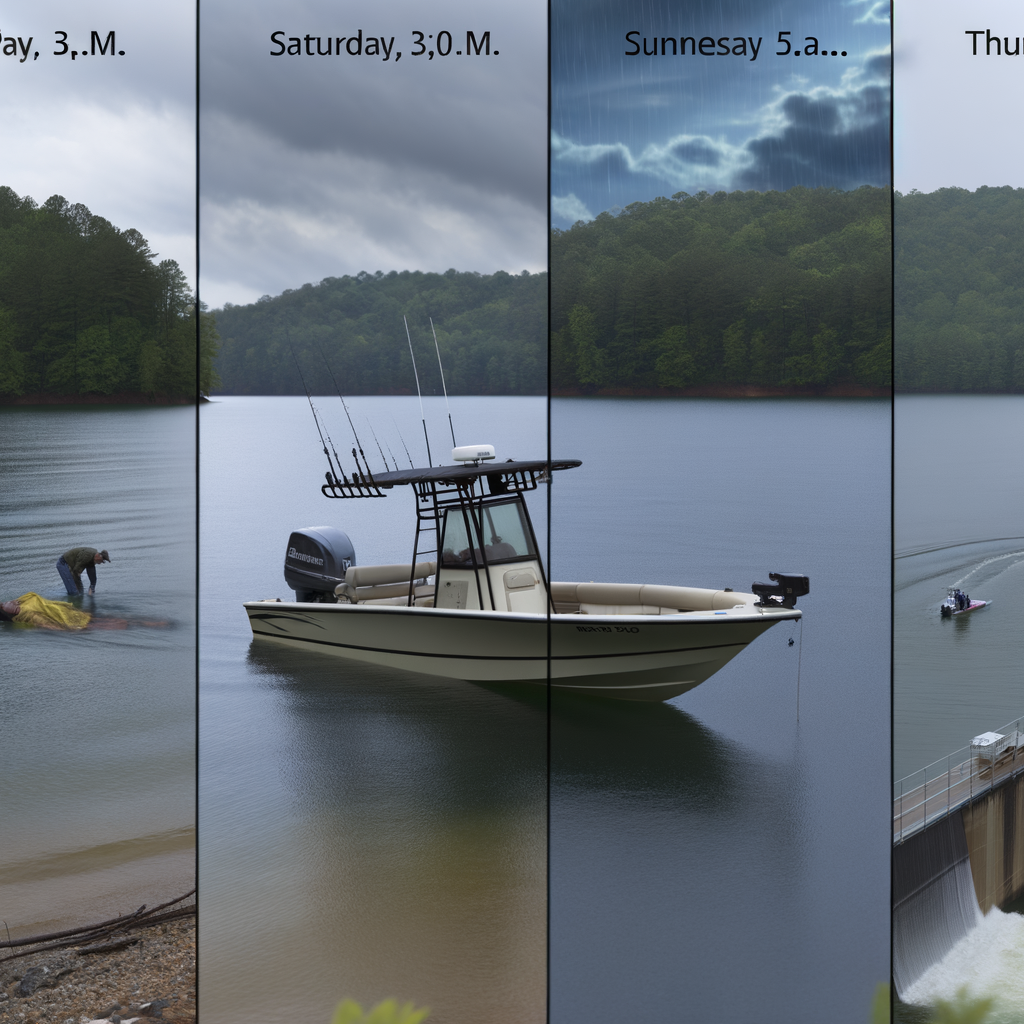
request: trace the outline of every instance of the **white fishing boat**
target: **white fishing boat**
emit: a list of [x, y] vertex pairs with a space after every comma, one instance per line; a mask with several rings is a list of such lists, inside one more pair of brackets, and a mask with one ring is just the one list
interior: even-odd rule
[[331, 526], [302, 529], [290, 534], [284, 575], [296, 598], [245, 602], [254, 637], [408, 671], [475, 682], [548, 684], [580, 693], [635, 700], [662, 701], [700, 685], [774, 624], [801, 618], [795, 600], [810, 591], [806, 575], [770, 573], [771, 584], [752, 584], [752, 592], [642, 583], [548, 582], [524, 496], [549, 480], [551, 473], [579, 467], [579, 460], [495, 462], [491, 445], [454, 448], [451, 465], [371, 474], [364, 462], [351, 477], [329, 472], [321, 493], [333, 499], [382, 498], [398, 486], [413, 489], [417, 519], [411, 560], [398, 564], [357, 566], [354, 548], [345, 533]]

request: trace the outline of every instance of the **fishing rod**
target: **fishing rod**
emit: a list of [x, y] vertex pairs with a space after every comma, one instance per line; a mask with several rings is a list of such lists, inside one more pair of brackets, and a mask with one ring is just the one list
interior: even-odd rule
[[[306, 383], [292, 343], [289, 336], [287, 336], [289, 347], [307, 397], [318, 431], [325, 456], [327, 456], [331, 474], [336, 482], [338, 477], [324, 438], [324, 431], [321, 427], [320, 421], [312, 401], [311, 394]], [[338, 470], [341, 471], [341, 461], [335, 449], [335, 457], [338, 463]], [[342, 470], [341, 477], [347, 481]], [[333, 449], [333, 442], [330, 443]]]
[[407, 318], [403, 316], [406, 330], [410, 354], [412, 361], [421, 411], [421, 420], [423, 427], [428, 457], [428, 463], [432, 468], [432, 461], [423, 408], [422, 397], [416, 364], [411, 343], [411, 338], [408, 327]]
[[[368, 417], [367, 418], [367, 423], [371, 430], [372, 435], [385, 466], [385, 472], [390, 472], [388, 464], [382, 448]], [[396, 471], [397, 469], [397, 463], [396, 465]]]
[[[316, 339], [318, 348], [338, 393], [340, 399], [354, 437], [359, 453], [363, 458], [365, 464], [368, 470], [369, 465], [362, 448], [346, 403], [340, 388], [318, 339]], [[387, 468], [385, 461], [385, 470]], [[353, 455], [355, 454], [353, 449]]]
[[452, 420], [443, 371], [435, 329], [431, 318], [429, 318], [435, 345], [435, 349], [437, 356], [448, 416], [452, 439], [453, 443], [453, 447], [457, 447]]
[[393, 421], [404, 449], [409, 460], [411, 468], [415, 468], [411, 456], [402, 436], [396, 421], [392, 415]]
[[388, 442], [385, 440], [385, 447], [387, 447], [389, 453], [395, 466], [395, 472], [399, 471], [397, 460], [393, 454], [393, 453]]

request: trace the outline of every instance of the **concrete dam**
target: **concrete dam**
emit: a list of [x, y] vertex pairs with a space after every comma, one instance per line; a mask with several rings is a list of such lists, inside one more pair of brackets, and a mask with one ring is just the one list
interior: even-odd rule
[[901, 999], [921, 976], [977, 928], [990, 908], [1001, 907], [1024, 894], [1024, 736], [1021, 720], [975, 738], [970, 745], [894, 785], [892, 880], [893, 920], [893, 982]]

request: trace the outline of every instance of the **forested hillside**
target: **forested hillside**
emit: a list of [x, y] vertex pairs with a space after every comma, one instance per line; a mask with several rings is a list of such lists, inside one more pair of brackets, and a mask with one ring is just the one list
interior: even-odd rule
[[895, 196], [895, 382], [898, 392], [1024, 392], [1024, 189], [983, 187], [974, 192], [950, 187], [926, 194], [915, 192]]
[[547, 275], [523, 273], [515, 276], [502, 272], [488, 275], [450, 270], [443, 274], [403, 271], [331, 278], [244, 306], [229, 305], [215, 313], [222, 346], [215, 365], [222, 381], [221, 394], [303, 394], [303, 378], [312, 393], [334, 393], [331, 371], [345, 394], [415, 394], [415, 380], [402, 316], [407, 317], [423, 393], [441, 394], [441, 383], [429, 318], [433, 318], [449, 394], [544, 394], [547, 383]]
[[10, 187], [0, 187], [0, 396], [123, 396], [195, 399], [198, 386], [206, 390], [213, 383], [211, 359], [217, 345], [213, 324], [204, 314], [202, 376], [197, 383], [195, 304], [179, 266], [172, 258], [156, 263], [145, 238], [135, 229], [121, 230], [82, 206], [55, 195], [39, 207], [31, 197], [19, 197]]
[[756, 391], [859, 393], [882, 390], [891, 384], [891, 298], [890, 191], [866, 186], [851, 192], [797, 187], [786, 192], [682, 193], [630, 206], [552, 235], [552, 389], [555, 394], [630, 392], [676, 393], [695, 389], [722, 393]]

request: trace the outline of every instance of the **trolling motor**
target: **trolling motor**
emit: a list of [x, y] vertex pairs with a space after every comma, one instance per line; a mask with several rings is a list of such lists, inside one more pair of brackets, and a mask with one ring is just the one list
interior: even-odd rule
[[809, 579], [806, 575], [773, 573], [769, 572], [769, 578], [774, 584], [753, 583], [751, 587], [752, 592], [760, 597], [758, 604], [762, 607], [773, 607], [794, 608], [798, 597], [809, 594]]

